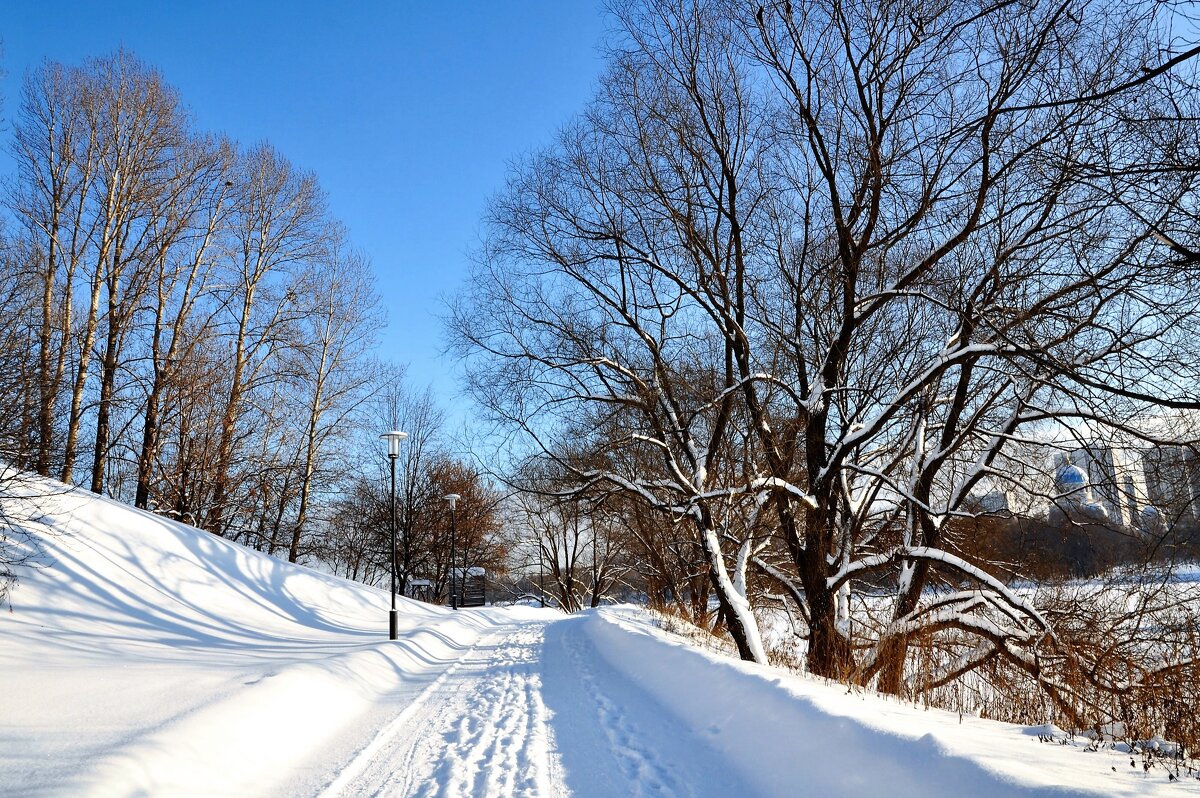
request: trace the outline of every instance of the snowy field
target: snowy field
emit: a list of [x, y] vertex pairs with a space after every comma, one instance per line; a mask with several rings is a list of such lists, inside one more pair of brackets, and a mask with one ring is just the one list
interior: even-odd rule
[[660, 631], [633, 607], [569, 615], [527, 608], [452, 611], [403, 600], [400, 641], [387, 641], [387, 593], [268, 558], [204, 533], [79, 491], [43, 499], [29, 528], [42, 541], [47, 567], [27, 569], [0, 618], [0, 795], [493, 796], [941, 796], [1200, 795], [1200, 781], [1185, 772], [1172, 784], [1162, 764], [1147, 771], [1127, 753], [1042, 742], [1034, 729], [914, 707], [701, 651]]

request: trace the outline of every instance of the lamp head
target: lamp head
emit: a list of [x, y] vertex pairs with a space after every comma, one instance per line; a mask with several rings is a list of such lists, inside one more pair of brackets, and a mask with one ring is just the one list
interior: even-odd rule
[[462, 497], [458, 494], [451, 493], [444, 496], [443, 498], [449, 502], [452, 510], [454, 511], [456, 502]]
[[400, 448], [400, 443], [408, 437], [408, 433], [401, 431], [395, 430], [380, 435], [380, 438], [386, 440], [388, 447], [388, 456], [392, 458], [398, 457]]

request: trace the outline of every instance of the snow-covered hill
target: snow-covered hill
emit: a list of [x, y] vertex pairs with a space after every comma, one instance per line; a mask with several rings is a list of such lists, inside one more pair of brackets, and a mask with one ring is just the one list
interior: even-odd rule
[[657, 630], [632, 607], [571, 615], [523, 608], [452, 611], [402, 600], [401, 640], [387, 641], [387, 593], [271, 559], [196, 530], [85, 493], [62, 491], [40, 499], [29, 528], [43, 546], [45, 566], [26, 570], [0, 620], [0, 795], [820, 795], [1200, 795], [1200, 780], [1168, 785], [1166, 771], [1130, 767], [1130, 756], [1041, 743], [1033, 730], [908, 706], [702, 652]]

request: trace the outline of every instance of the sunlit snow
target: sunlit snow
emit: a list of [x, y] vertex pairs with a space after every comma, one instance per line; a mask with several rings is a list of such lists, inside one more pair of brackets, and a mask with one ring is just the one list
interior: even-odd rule
[[1164, 775], [1131, 767], [1129, 755], [1040, 742], [1038, 730], [919, 708], [702, 651], [657, 629], [635, 608], [610, 608], [571, 616], [531, 608], [448, 610], [402, 599], [401, 640], [387, 641], [387, 593], [275, 560], [204, 533], [83, 492], [42, 497], [27, 526], [43, 544], [45, 566], [26, 570], [0, 620], [0, 729], [0, 795], [192, 795], [703, 796], [1200, 795], [1200, 781], [1168, 784]]

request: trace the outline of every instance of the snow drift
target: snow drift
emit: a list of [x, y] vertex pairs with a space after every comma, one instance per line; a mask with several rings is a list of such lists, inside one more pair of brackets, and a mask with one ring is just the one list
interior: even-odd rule
[[0, 629], [0, 672], [4, 687], [2, 719], [10, 741], [0, 751], [0, 786], [15, 795], [45, 790], [65, 794], [111, 795], [180, 793], [251, 794], [317, 788], [321, 777], [317, 764], [334, 755], [349, 726], [389, 690], [430, 681], [495, 620], [486, 612], [451, 614], [440, 608], [402, 599], [402, 635], [395, 645], [387, 641], [387, 593], [282, 562], [196, 530], [106, 499], [61, 489], [41, 501], [30, 530], [42, 544], [41, 566], [24, 570]]

